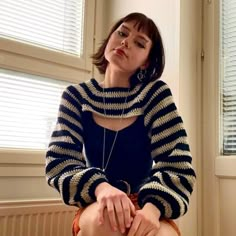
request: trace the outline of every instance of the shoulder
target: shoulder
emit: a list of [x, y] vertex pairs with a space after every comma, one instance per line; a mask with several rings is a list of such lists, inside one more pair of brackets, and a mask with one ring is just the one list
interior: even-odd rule
[[162, 80], [158, 80], [156, 81], [151, 82], [147, 85], [148, 87], [147, 92], [145, 97], [144, 98], [144, 103], [145, 111], [148, 115], [165, 114], [172, 111], [177, 110], [176, 105], [170, 89], [168, 85]]
[[167, 97], [172, 97], [172, 93], [167, 83], [162, 80], [158, 79], [159, 80], [152, 81], [148, 83], [145, 87], [143, 91], [145, 91], [145, 96], [147, 103], [149, 100], [149, 102], [153, 100], [158, 100], [160, 101], [166, 98]]
[[95, 82], [94, 78], [89, 80], [85, 81], [78, 84], [72, 84], [66, 87], [64, 90], [63, 94], [67, 94], [75, 98], [78, 98], [86, 96], [86, 94], [95, 93], [96, 93], [96, 86], [94, 86]]
[[89, 87], [89, 84], [91, 84], [91, 80], [87, 80], [89, 81], [82, 82], [78, 84], [73, 84], [69, 85], [66, 87], [64, 89], [61, 96], [61, 104], [68, 104], [65, 106], [70, 106], [81, 107], [84, 102], [84, 98], [88, 96], [85, 94], [89, 93], [86, 91], [86, 87]]
[[174, 117], [182, 122], [180, 117], [179, 116], [175, 102], [170, 89], [168, 85], [164, 81], [160, 80], [152, 82], [153, 83], [148, 86], [150, 86], [149, 93], [148, 97], [146, 97], [145, 102], [145, 121], [147, 125], [150, 124], [158, 124], [156, 123], [157, 119], [159, 123], [162, 123], [169, 119]]
[[94, 79], [90, 79], [88, 80], [83, 82], [77, 83], [79, 84], [74, 84], [68, 85], [65, 89], [65, 91], [71, 91], [76, 90], [80, 91], [81, 90], [85, 90], [86, 88], [90, 88], [94, 83]]
[[167, 83], [164, 81], [160, 79], [154, 81], [152, 81], [147, 85], [149, 88], [150, 89], [160, 91], [166, 90], [170, 90], [170, 89]]

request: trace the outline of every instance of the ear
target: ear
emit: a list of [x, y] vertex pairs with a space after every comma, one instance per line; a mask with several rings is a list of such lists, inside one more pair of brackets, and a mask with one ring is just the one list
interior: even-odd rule
[[142, 70], [146, 69], [149, 65], [149, 61], [147, 61], [139, 68]]

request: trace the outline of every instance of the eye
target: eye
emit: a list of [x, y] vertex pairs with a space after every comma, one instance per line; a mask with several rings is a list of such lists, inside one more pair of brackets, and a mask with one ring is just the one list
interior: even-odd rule
[[119, 36], [123, 37], [127, 37], [127, 33], [123, 32], [125, 31], [118, 30], [117, 32]]
[[142, 42], [136, 41], [135, 40], [136, 45], [141, 48], [145, 48], [145, 46]]

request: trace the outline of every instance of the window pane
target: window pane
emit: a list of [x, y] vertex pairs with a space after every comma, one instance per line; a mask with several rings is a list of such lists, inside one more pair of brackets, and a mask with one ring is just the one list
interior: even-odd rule
[[221, 36], [220, 34], [221, 46], [220, 54], [221, 56], [220, 60], [221, 70], [220, 72], [221, 76], [221, 101], [222, 135], [222, 154], [228, 155], [231, 154], [236, 154], [236, 1], [228, 0], [222, 0], [220, 4], [221, 4], [221, 16], [220, 27]]
[[45, 0], [46, 1], [38, 0], [29, 1], [21, 0], [0, 0], [0, 35], [17, 39], [51, 48], [78, 55], [82, 55], [83, 41], [84, 13], [84, 0], [55, 0], [51, 1]]
[[60, 100], [63, 89], [68, 85], [68, 82], [61, 81], [12, 71], [0, 69], [0, 148], [15, 148], [38, 149], [44, 149], [47, 147], [50, 136], [55, 123]]

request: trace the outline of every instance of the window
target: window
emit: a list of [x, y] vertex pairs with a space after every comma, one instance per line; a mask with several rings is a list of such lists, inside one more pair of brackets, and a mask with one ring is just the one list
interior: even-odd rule
[[59, 81], [32, 75], [16, 72], [0, 69], [0, 115], [0, 148], [39, 149], [47, 149], [49, 139], [53, 128], [55, 124], [60, 99], [62, 91], [68, 84], [68, 82]]
[[[8, 68], [12, 68], [25, 71], [34, 68], [33, 73], [45, 73], [49, 66], [60, 64], [60, 68], [67, 67], [70, 71], [66, 78], [71, 76], [75, 77], [72, 73], [84, 70], [83, 73], [90, 73], [92, 69], [92, 65], [90, 57], [93, 52], [94, 24], [95, 10], [95, 0], [65, 0], [47, 1], [33, 0], [29, 1], [1, 0], [0, 3], [0, 67]], [[58, 77], [62, 76], [61, 71], [55, 69], [52, 75]], [[45, 68], [45, 62], [51, 62]], [[39, 69], [39, 64], [44, 67]], [[37, 66], [35, 60], [42, 60], [37, 62]], [[51, 73], [51, 68], [48, 73]], [[29, 63], [31, 64], [28, 68]]]
[[[32, 0], [28, 1], [22, 0], [17, 1], [13, 0], [0, 0], [0, 47], [0, 168], [3, 176], [15, 175], [23, 176], [27, 175], [25, 168], [22, 164], [31, 165], [40, 165], [40, 171], [34, 175], [43, 176], [45, 149], [48, 144], [48, 140], [56, 120], [58, 107], [62, 90], [69, 84], [73, 84], [81, 82], [92, 77], [92, 65], [90, 57], [93, 52], [95, 5], [95, 0], [62, 0], [48, 1]], [[18, 172], [15, 172], [11, 164], [16, 164]]]
[[83, 31], [84, 9], [84, 0], [61, 0], [47, 1], [35, 0], [31, 1], [19, 0], [2, 0], [0, 3], [0, 35], [7, 37], [11, 37], [15, 39], [24, 41], [54, 49], [60, 50], [64, 52], [73, 53], [80, 56], [82, 54], [83, 44]]
[[223, 155], [236, 155], [236, 2], [229, 0], [222, 0], [221, 4], [221, 8], [220, 37], [220, 63], [221, 73], [220, 71], [221, 79], [221, 94], [222, 134], [222, 151], [221, 151]]
[[[205, 28], [205, 43], [208, 54], [206, 58], [204, 75], [205, 77], [203, 81], [206, 98], [204, 105], [206, 113], [204, 121], [208, 124], [205, 127], [205, 134], [204, 139], [205, 144], [204, 151], [206, 154], [205, 158], [214, 158], [211, 163], [214, 163], [214, 174], [221, 178], [236, 177], [236, 118], [235, 120], [236, 112], [236, 29], [236, 2], [229, 0], [223, 0], [221, 1], [211, 1], [209, 4], [213, 6], [205, 8], [207, 13]], [[210, 171], [211, 167], [209, 163], [206, 168]], [[211, 154], [216, 154], [212, 156]]]

